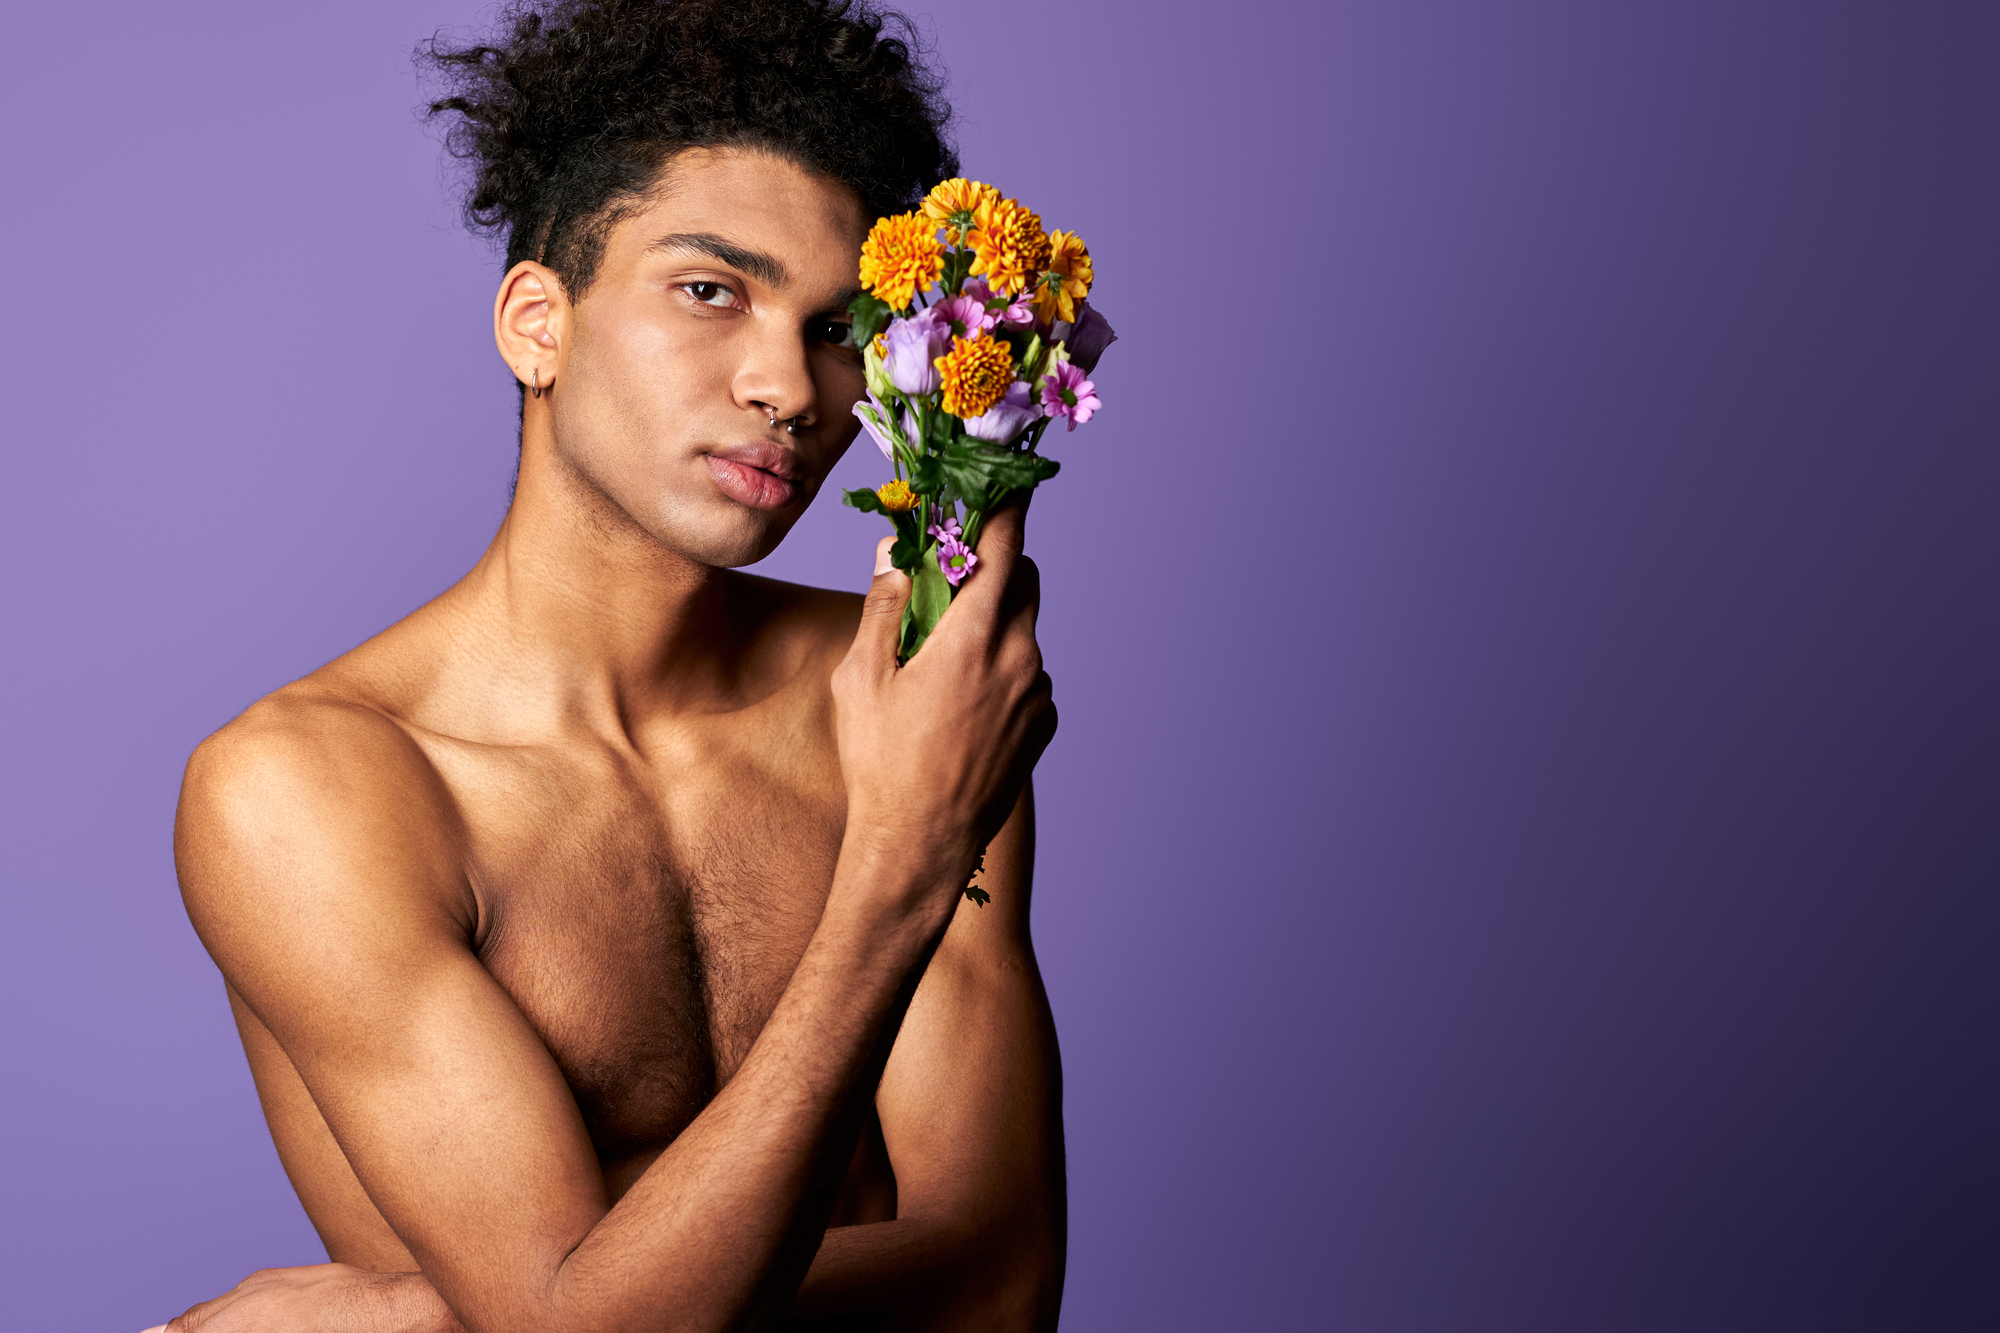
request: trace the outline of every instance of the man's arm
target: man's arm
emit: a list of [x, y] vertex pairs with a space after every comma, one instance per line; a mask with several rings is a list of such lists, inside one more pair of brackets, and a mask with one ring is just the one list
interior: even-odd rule
[[[798, 1328], [811, 1329], [819, 1316], [876, 1315], [899, 1328], [1034, 1330], [1055, 1327], [1063, 1276], [1065, 1213], [1059, 1065], [1055, 1034], [1028, 933], [1034, 828], [1032, 788], [987, 851], [979, 882], [993, 896], [990, 905], [959, 910], [926, 971], [896, 1038], [875, 1100], [898, 1183], [897, 1221], [828, 1229], [790, 1311]], [[377, 1274], [339, 1264], [258, 1272], [225, 1296], [197, 1307], [178, 1328], [236, 1333], [221, 1313], [234, 1303], [244, 1328], [338, 1333], [459, 1333], [461, 1326], [422, 1274]]]
[[478, 903], [463, 879], [450, 802], [411, 741], [393, 724], [359, 711], [322, 706], [311, 720], [249, 729], [192, 764], [178, 841], [190, 914], [227, 977], [286, 1050], [372, 1199], [470, 1330], [754, 1327], [782, 1316], [813, 1256], [889, 1041], [951, 913], [975, 851], [1013, 804], [1055, 723], [1033, 638], [1032, 566], [1018, 566], [1019, 517], [1002, 514], [986, 530], [987, 579], [972, 579], [918, 660], [898, 671], [892, 654], [907, 579], [886, 570], [872, 588], [855, 649], [835, 674], [836, 726], [848, 792], [849, 825], [824, 916], [777, 1007], [736, 1077], [612, 1207], [581, 1119], [549, 1052], [471, 952]]
[[1028, 931], [1035, 824], [1031, 791], [990, 847], [979, 883], [992, 895], [989, 905], [960, 909], [930, 965], [902, 1024], [875, 1099], [897, 1184], [897, 1220], [829, 1230], [793, 1306], [795, 1316], [872, 1312], [894, 1313], [894, 1327], [1029, 1330], [1055, 1327], [1062, 1285], [1066, 1225], [1059, 1060], [1055, 1032]]

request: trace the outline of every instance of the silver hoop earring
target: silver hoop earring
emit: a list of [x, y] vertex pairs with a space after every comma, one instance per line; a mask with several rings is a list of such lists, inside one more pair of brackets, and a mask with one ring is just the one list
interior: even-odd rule
[[539, 383], [539, 373], [538, 367], [531, 370], [531, 395], [538, 400], [543, 394], [543, 390]]

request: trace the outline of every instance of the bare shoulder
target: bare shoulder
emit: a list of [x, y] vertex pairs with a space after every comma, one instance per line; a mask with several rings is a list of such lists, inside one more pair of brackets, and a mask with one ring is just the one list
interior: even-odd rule
[[731, 574], [732, 597], [748, 619], [763, 626], [766, 637], [776, 651], [799, 667], [829, 674], [853, 643], [864, 598], [859, 594], [791, 583], [736, 571]]
[[316, 675], [269, 695], [202, 743], [187, 764], [176, 818], [175, 853], [184, 899], [196, 930], [228, 975], [240, 936], [280, 921], [319, 917], [333, 907], [364, 907], [369, 899], [415, 891], [433, 896], [439, 909], [458, 911], [452, 900], [461, 881], [460, 824], [448, 789], [409, 733], [388, 712]]

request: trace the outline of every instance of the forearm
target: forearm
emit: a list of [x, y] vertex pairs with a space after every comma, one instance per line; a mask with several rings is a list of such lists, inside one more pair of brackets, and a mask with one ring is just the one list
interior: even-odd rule
[[978, 1225], [972, 1217], [962, 1216], [910, 1217], [888, 1222], [836, 1228], [827, 1231], [808, 1275], [791, 1304], [786, 1329], [802, 1333], [821, 1327], [821, 1320], [873, 1316], [900, 1330], [1005, 1330], [1021, 1333], [1052, 1326], [1062, 1284], [1062, 1246], [1051, 1228], [1025, 1217], [1018, 1226], [1002, 1230]]
[[950, 871], [911, 869], [852, 845], [844, 850], [822, 922], [749, 1056], [730, 1082], [563, 1261], [548, 1289], [548, 1328], [660, 1327], [665, 1312], [674, 1327], [707, 1328], [762, 1324], [784, 1311], [816, 1250], [897, 1025], [953, 905], [918, 882]]

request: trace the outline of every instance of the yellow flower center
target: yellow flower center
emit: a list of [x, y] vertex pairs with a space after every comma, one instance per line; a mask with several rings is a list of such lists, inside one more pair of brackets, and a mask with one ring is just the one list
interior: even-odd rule
[[893, 309], [900, 311], [911, 305], [918, 290], [927, 290], [941, 275], [944, 249], [936, 237], [936, 223], [918, 214], [903, 214], [879, 219], [863, 243], [858, 274], [862, 285]]
[[875, 491], [885, 511], [895, 513], [906, 512], [916, 507], [920, 500], [905, 480], [898, 478], [884, 484]]
[[945, 411], [964, 419], [981, 416], [1001, 400], [1014, 379], [1012, 353], [1007, 343], [989, 337], [971, 339], [957, 338], [948, 352], [935, 360], [941, 376], [942, 404]]

